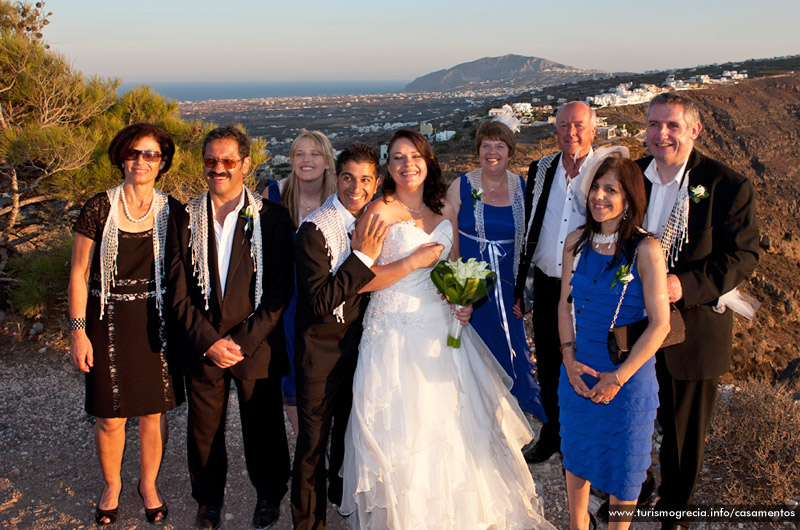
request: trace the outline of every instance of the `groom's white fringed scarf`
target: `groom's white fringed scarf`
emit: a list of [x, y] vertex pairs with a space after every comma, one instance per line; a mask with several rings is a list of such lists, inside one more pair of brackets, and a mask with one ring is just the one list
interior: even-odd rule
[[[331, 262], [330, 274], [334, 274], [351, 253], [350, 242], [345, 225], [334, 203], [337, 194], [332, 194], [323, 204], [320, 208], [308, 215], [301, 224], [309, 222], [314, 224], [317, 229], [322, 233], [325, 240], [326, 249]], [[338, 323], [344, 323], [344, 308], [345, 302], [343, 302], [332, 311]]]
[[[208, 261], [208, 239], [209, 235], [208, 218], [208, 190], [205, 193], [187, 203], [186, 208], [190, 221], [189, 227], [191, 234], [189, 245], [191, 249], [193, 270], [205, 301], [205, 310], [209, 310], [209, 300], [211, 291]], [[254, 307], [259, 307], [263, 290], [263, 259], [260, 214], [262, 199], [248, 189], [244, 188], [248, 205], [252, 207], [252, 226], [250, 250], [256, 276], [254, 298]]]

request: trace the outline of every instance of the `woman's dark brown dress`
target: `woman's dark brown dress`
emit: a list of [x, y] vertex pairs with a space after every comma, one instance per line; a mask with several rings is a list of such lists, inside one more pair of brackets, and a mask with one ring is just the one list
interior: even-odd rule
[[[86, 316], [88, 337], [93, 347], [94, 365], [86, 376], [86, 412], [99, 418], [132, 417], [165, 412], [174, 408], [184, 400], [183, 379], [170, 373], [167, 358], [165, 330], [161, 330], [161, 322], [156, 304], [156, 289], [152, 229], [141, 233], [119, 232], [115, 282], [110, 286], [104, 315], [100, 321], [100, 254], [103, 231], [110, 209], [108, 197], [104, 191], [90, 199], [84, 206], [74, 226], [74, 231], [91, 239], [96, 243], [91, 265]], [[179, 203], [170, 197], [169, 208], [179, 207]], [[162, 298], [167, 286], [162, 282]]]

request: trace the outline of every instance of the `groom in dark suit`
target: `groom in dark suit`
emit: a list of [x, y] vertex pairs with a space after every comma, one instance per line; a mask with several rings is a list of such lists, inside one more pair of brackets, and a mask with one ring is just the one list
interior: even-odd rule
[[364, 238], [356, 235], [350, 240], [357, 219], [371, 200], [378, 187], [379, 160], [371, 146], [354, 144], [343, 151], [336, 160], [337, 192], [299, 226], [295, 240], [296, 271], [298, 290], [295, 359], [299, 428], [293, 474], [291, 498], [294, 524], [296, 529], [325, 529], [327, 511], [325, 456], [328, 439], [331, 434], [330, 462], [327, 477], [331, 484], [329, 496], [334, 504], [341, 504], [342, 481], [338, 474], [344, 455], [344, 435], [352, 402], [352, 387], [362, 329], [362, 318], [369, 297], [358, 293], [376, 276], [370, 268], [380, 253], [385, 232], [379, 222], [370, 223]]
[[[680, 310], [686, 326], [686, 342], [657, 351], [656, 366], [659, 388], [658, 420], [664, 432], [660, 453], [661, 480], [657, 510], [683, 510], [690, 504], [703, 461], [705, 438], [712, 416], [719, 377], [730, 369], [732, 342], [732, 310], [725, 307], [726, 295], [753, 272], [758, 259], [758, 234], [753, 187], [750, 181], [730, 168], [705, 156], [693, 147], [702, 128], [698, 108], [692, 100], [682, 95], [667, 93], [656, 96], [649, 105], [646, 120], [647, 144], [652, 156], [637, 161], [644, 172], [649, 204], [644, 228], [659, 237], [667, 257], [669, 298]], [[663, 520], [663, 528], [688, 527], [687, 521]]]
[[279, 504], [288, 489], [289, 460], [280, 389], [281, 376], [288, 374], [288, 359], [278, 354], [286, 349], [281, 315], [292, 294], [291, 223], [286, 209], [249, 191], [242, 181], [251, 164], [249, 138], [232, 126], [212, 130], [203, 141], [203, 163], [208, 192], [190, 201], [183, 210], [171, 212], [166, 253], [168, 270], [168, 299], [172, 309], [172, 345], [177, 345], [177, 357], [187, 375], [188, 407], [188, 459], [193, 496], [199, 504], [195, 525], [200, 529], [219, 528], [227, 468], [225, 425], [230, 384], [233, 379], [238, 393], [245, 458], [250, 479], [256, 489], [257, 502], [252, 521], [256, 528], [268, 528], [279, 518]]

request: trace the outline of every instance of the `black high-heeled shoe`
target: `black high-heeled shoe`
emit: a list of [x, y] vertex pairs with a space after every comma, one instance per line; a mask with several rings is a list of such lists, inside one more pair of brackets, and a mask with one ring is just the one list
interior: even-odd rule
[[[110, 525], [116, 522], [119, 512], [119, 498], [121, 496], [124, 486], [124, 482], [121, 486], [118, 501], [117, 507], [112, 509], [99, 509], [99, 499], [95, 512], [95, 518], [97, 526], [103, 526]], [[102, 499], [102, 492], [101, 497]]]
[[[165, 502], [162, 502], [162, 504], [155, 508], [148, 508], [144, 506], [146, 518], [149, 523], [156, 524], [160, 524], [164, 522], [168, 514], [168, 508]], [[144, 499], [140, 489], [141, 479], [137, 485], [137, 491], [144, 505]], [[163, 498], [157, 488], [157, 493], [162, 500]], [[160, 519], [157, 517], [161, 515]]]

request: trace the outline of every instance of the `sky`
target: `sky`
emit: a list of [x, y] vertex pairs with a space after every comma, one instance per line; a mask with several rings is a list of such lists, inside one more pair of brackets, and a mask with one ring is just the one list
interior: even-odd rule
[[481, 58], [513, 54], [544, 58], [583, 69], [638, 72], [800, 53], [800, 3], [796, 0], [674, 0], [670, 2], [625, 2], [573, 0], [568, 2], [481, 0], [413, 0], [386, 2], [379, 0], [278, 1], [238, 0], [46, 0], [46, 10], [53, 12], [44, 38], [85, 74], [119, 78], [128, 83], [180, 82], [305, 81], [377, 80], [409, 82], [419, 76]]

